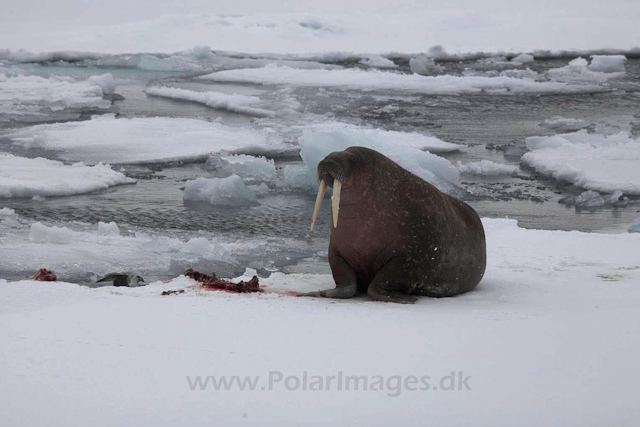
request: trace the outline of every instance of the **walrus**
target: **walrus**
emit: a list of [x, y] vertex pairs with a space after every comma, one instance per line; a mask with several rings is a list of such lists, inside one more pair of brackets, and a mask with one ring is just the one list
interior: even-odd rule
[[460, 200], [441, 192], [437, 188], [378, 152], [364, 147], [350, 147], [345, 150], [332, 153], [319, 163], [317, 170], [319, 189], [311, 223], [312, 232], [327, 185], [333, 189], [328, 258], [336, 288], [296, 294], [302, 296], [337, 298], [352, 298], [357, 290], [365, 291], [372, 300], [399, 303], [415, 303], [416, 296], [447, 297], [467, 292], [476, 287], [482, 278], [486, 267], [486, 244], [484, 231], [480, 218], [473, 208]]

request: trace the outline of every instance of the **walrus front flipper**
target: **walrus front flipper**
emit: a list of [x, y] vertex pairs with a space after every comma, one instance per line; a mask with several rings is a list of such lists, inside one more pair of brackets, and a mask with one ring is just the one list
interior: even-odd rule
[[389, 262], [378, 272], [370, 284], [367, 292], [369, 297], [377, 301], [389, 302], [407, 304], [412, 304], [416, 302], [418, 298], [409, 294], [412, 288], [406, 277], [398, 277], [398, 271], [407, 271], [400, 267], [401, 262], [396, 259]]
[[329, 260], [331, 267], [334, 280], [336, 284], [336, 288], [312, 292], [302, 293], [298, 293], [297, 296], [304, 296], [321, 297], [347, 299], [352, 297], [356, 294], [357, 288], [357, 277], [355, 271], [343, 258], [339, 256], [330, 247], [329, 254]]
[[336, 288], [318, 291], [302, 293], [297, 293], [296, 296], [302, 296], [321, 297], [332, 298], [345, 299], [352, 298], [355, 294], [357, 289], [357, 285], [351, 285], [346, 287], [338, 287]]

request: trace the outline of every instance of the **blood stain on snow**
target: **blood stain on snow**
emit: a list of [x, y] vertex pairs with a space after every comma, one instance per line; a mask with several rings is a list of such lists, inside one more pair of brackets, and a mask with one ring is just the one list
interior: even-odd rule
[[207, 290], [221, 290], [236, 293], [245, 293], [264, 292], [260, 288], [258, 278], [257, 276], [253, 276], [253, 278], [247, 282], [243, 281], [236, 283], [226, 280], [217, 278], [216, 274], [209, 275], [190, 269], [183, 274], [203, 284], [202, 287]]

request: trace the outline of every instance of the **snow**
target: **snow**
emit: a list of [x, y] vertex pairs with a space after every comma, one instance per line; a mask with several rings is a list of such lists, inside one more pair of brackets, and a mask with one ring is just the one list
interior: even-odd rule
[[588, 67], [591, 71], [608, 73], [625, 72], [625, 61], [628, 59], [623, 55], [591, 55], [592, 60], [591, 63]]
[[[541, 82], [526, 78], [519, 78], [503, 76], [492, 77], [476, 76], [457, 76], [449, 75], [429, 76], [401, 74], [376, 70], [347, 69], [335, 70], [311, 70], [293, 69], [285, 66], [269, 65], [263, 68], [251, 69], [242, 69], [222, 71], [198, 77], [200, 79], [217, 82], [234, 83], [249, 83], [267, 85], [278, 85], [331, 88], [364, 91], [377, 91], [392, 90], [397, 93], [435, 94], [446, 95], [468, 93], [512, 94], [517, 93], [569, 93], [598, 91], [598, 87], [591, 85], [570, 85], [560, 82]], [[594, 82], [600, 82], [619, 75], [618, 73], [607, 74], [590, 72], [584, 64], [584, 74], [607, 77], [595, 79]], [[574, 76], [573, 67], [568, 74]]]
[[28, 198], [36, 196], [43, 197], [76, 195], [105, 189], [117, 185], [135, 183], [136, 181], [127, 177], [121, 173], [113, 170], [110, 166], [100, 163], [94, 166], [86, 166], [81, 163], [66, 165], [61, 162], [39, 158], [34, 159], [19, 157], [9, 154], [0, 154], [0, 198], [24, 197]]
[[519, 168], [516, 166], [496, 163], [488, 160], [482, 160], [463, 164], [459, 160], [457, 163], [458, 170], [462, 173], [491, 176], [498, 175], [512, 175], [517, 174]]
[[[439, 424], [463, 424], [473, 418], [477, 424], [496, 424], [495, 403], [500, 402], [500, 425], [552, 425], [562, 418], [567, 426], [633, 424], [640, 418], [637, 402], [640, 385], [628, 379], [640, 376], [635, 356], [640, 350], [637, 334], [640, 271], [637, 258], [639, 234], [606, 235], [589, 233], [527, 230], [518, 228], [513, 220], [484, 220], [488, 245], [488, 270], [477, 290], [459, 297], [439, 299], [421, 298], [413, 307], [375, 302], [363, 297], [347, 300], [296, 298], [277, 294], [287, 290], [309, 290], [333, 286], [331, 275], [275, 274], [261, 282], [269, 292], [243, 295], [198, 290], [193, 280], [183, 277], [138, 288], [88, 288], [63, 282], [0, 281], [0, 330], [5, 331], [0, 349], [3, 410], [0, 419], [4, 426], [19, 418], [21, 425], [112, 425], [121, 423], [171, 425], [179, 420], [196, 426], [215, 419], [218, 424], [279, 425], [309, 424], [325, 425], [376, 424], [383, 418], [407, 425], [418, 425], [428, 418]], [[335, 390], [336, 381], [330, 391], [287, 390], [284, 378], [302, 375], [384, 376], [384, 390]], [[256, 391], [191, 389], [188, 379], [210, 376], [261, 376]], [[432, 385], [453, 372], [469, 376], [469, 390], [414, 390], [394, 385], [410, 376], [429, 376]], [[268, 380], [279, 372], [284, 376], [269, 389]], [[182, 294], [161, 296], [162, 290], [183, 290]], [[25, 402], [40, 409], [25, 412]]]
[[629, 225], [628, 230], [629, 233], [640, 233], [640, 218], [638, 218], [635, 220]]
[[259, 117], [265, 117], [273, 115], [273, 112], [256, 106], [263, 104], [262, 100], [255, 96], [251, 96], [236, 94], [226, 94], [212, 91], [202, 92], [166, 87], [150, 87], [145, 90], [146, 94], [170, 98], [198, 102], [216, 109], [221, 109], [239, 113]]
[[278, 140], [274, 140], [272, 133], [245, 128], [234, 128], [222, 124], [193, 119], [153, 117], [149, 118], [116, 118], [112, 113], [93, 117], [89, 121], [47, 124], [11, 131], [5, 134], [14, 144], [28, 148], [36, 147], [59, 151], [58, 155], [61, 159], [91, 163], [105, 162], [112, 163], [150, 163], [204, 160], [213, 152], [224, 150], [242, 153], [277, 153], [289, 149]]
[[[550, 78], [560, 82], [578, 82], [603, 83], [611, 79], [623, 77], [625, 73], [624, 64], [622, 64], [622, 71], [611, 71], [616, 68], [610, 61], [595, 59], [603, 57], [592, 56], [592, 64], [588, 64], [586, 59], [579, 57], [569, 62], [567, 66], [548, 70], [547, 73]], [[600, 70], [608, 70], [605, 72], [600, 72]]]
[[522, 64], [534, 62], [534, 56], [530, 54], [523, 53], [511, 59], [511, 62], [517, 64]]
[[443, 71], [443, 68], [435, 63], [433, 58], [431, 58], [424, 54], [419, 55], [410, 59], [409, 63], [411, 71], [416, 74], [424, 75], [428, 75], [437, 74]]
[[521, 164], [531, 167], [543, 174], [548, 175], [560, 181], [565, 181], [578, 187], [603, 193], [612, 193], [619, 190], [628, 195], [640, 195], [640, 169], [637, 164], [640, 159], [640, 141], [630, 137], [628, 133], [623, 131], [612, 135], [590, 134], [583, 130], [578, 132], [544, 137], [530, 137], [526, 139], [526, 145], [531, 152], [524, 154], [521, 158]]
[[450, 148], [451, 144], [445, 143], [435, 138], [415, 133], [408, 133], [362, 128], [357, 126], [338, 123], [327, 123], [305, 127], [300, 140], [301, 150], [300, 155], [304, 161], [306, 170], [294, 167], [285, 167], [285, 181], [290, 185], [299, 186], [303, 188], [313, 188], [316, 184], [317, 164], [331, 152], [340, 151], [352, 146], [359, 146], [373, 149], [385, 155], [405, 168], [446, 192], [456, 192], [460, 186], [459, 171], [448, 160], [426, 151], [421, 151], [432, 143], [435, 147]]
[[[216, 49], [254, 53], [356, 52], [374, 54], [393, 52], [420, 53], [437, 44], [455, 53], [470, 52], [524, 52], [533, 53], [537, 50], [561, 51], [587, 49], [631, 49], [637, 46], [639, 36], [636, 19], [638, 7], [635, 3], [622, 0], [604, 2], [571, 0], [560, 2], [546, 2], [543, 7], [533, 2], [500, 0], [480, 5], [476, 2], [391, 4], [363, 7], [363, 3], [333, 2], [319, 4], [315, 1], [310, 9], [300, 5], [294, 14], [290, 5], [279, 4], [277, 10], [271, 4], [250, 13], [245, 4], [221, 10], [219, 5], [196, 9], [176, 6], [170, 10], [148, 7], [133, 15], [131, 10], [124, 18], [121, 12], [131, 5], [123, 0], [117, 0], [118, 5], [111, 4], [102, 6], [113, 17], [111, 22], [99, 18], [92, 21], [79, 20], [70, 26], [67, 17], [57, 22], [51, 18], [50, 9], [34, 7], [22, 21], [6, 19], [0, 27], [1, 48], [39, 52], [68, 51], [59, 53], [62, 58], [73, 59], [73, 51], [113, 53], [155, 52], [170, 53], [191, 49], [196, 44], [211, 43]], [[97, 13], [97, 8], [65, 14], [72, 16], [81, 13]], [[616, 31], [597, 31], [612, 28]]]
[[197, 202], [205, 202], [215, 206], [249, 206], [257, 203], [256, 195], [247, 187], [238, 175], [233, 175], [226, 178], [198, 178], [195, 180], [187, 180], [185, 187], [183, 197], [184, 201]]
[[560, 116], [556, 116], [550, 119], [545, 119], [541, 126], [545, 127], [549, 129], [567, 132], [580, 130], [588, 127], [592, 124], [588, 121], [579, 119], [571, 118], [565, 118]]
[[69, 78], [55, 76], [48, 78], [19, 75], [7, 77], [1, 74], [0, 81], [0, 121], [12, 119], [24, 119], [31, 116], [42, 117], [52, 111], [72, 110], [76, 111], [90, 109], [104, 110], [110, 108], [111, 102], [102, 96], [112, 94], [115, 89], [115, 84], [110, 74], [100, 76], [93, 76], [87, 81], [76, 82]]

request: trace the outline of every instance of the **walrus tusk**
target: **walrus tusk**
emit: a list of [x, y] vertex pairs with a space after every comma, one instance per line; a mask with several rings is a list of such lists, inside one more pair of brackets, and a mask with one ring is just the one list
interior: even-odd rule
[[314, 209], [311, 222], [310, 231], [311, 233], [314, 229], [314, 226], [319, 212], [320, 206], [325, 194], [327, 185], [323, 179], [320, 183], [320, 184]]
[[334, 181], [331, 200], [332, 200], [332, 210], [333, 216], [334, 228], [337, 228], [338, 222], [339, 209], [341, 189], [342, 183], [340, 180], [334, 179]]

